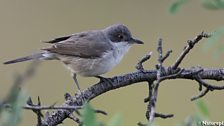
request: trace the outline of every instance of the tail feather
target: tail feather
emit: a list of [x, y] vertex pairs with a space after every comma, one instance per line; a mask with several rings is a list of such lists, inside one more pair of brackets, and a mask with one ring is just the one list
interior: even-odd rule
[[7, 61], [2, 64], [11, 64], [25, 61], [31, 60], [35, 60], [43, 58], [45, 56], [41, 55], [44, 53], [38, 53], [28, 56], [23, 57], [8, 61]]

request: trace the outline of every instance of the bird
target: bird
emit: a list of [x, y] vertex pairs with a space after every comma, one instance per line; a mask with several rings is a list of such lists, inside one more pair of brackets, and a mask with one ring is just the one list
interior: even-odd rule
[[99, 75], [101, 75], [110, 71], [118, 64], [119, 64], [123, 57], [134, 44], [143, 44], [143, 41], [140, 40], [133, 37], [128, 27], [123, 24], [114, 24], [103, 29], [97, 30], [91, 30], [73, 34], [61, 37], [58, 37], [49, 41], [43, 41], [52, 45], [42, 49], [38, 52], [27, 56], [4, 62], [3, 64], [11, 64], [25, 61], [34, 60], [58, 60], [62, 62], [71, 72], [75, 83], [79, 91], [81, 91], [77, 78], [77, 74], [84, 77], [96, 77], [100, 79], [105, 79]]

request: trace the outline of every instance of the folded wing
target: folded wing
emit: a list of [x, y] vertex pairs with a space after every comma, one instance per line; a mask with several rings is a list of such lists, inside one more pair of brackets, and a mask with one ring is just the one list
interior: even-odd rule
[[101, 57], [103, 54], [112, 49], [111, 43], [109, 42], [103, 33], [98, 31], [99, 32], [93, 31], [88, 31], [90, 32], [86, 32], [70, 35], [72, 36], [67, 36], [59, 38], [57, 38], [48, 42], [54, 44], [49, 48], [42, 49], [53, 53], [70, 56], [74, 56], [84, 58], [94, 58]]

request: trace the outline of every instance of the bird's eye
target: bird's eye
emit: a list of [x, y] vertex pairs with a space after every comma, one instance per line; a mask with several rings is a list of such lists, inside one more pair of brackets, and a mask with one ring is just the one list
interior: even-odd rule
[[122, 34], [118, 34], [118, 38], [121, 39], [125, 38], [124, 37]]

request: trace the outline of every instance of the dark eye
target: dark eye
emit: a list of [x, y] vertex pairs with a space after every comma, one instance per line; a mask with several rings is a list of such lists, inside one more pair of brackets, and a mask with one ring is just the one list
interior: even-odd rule
[[119, 35], [117, 36], [119, 39], [123, 39], [125, 37], [121, 34], [117, 34]]

